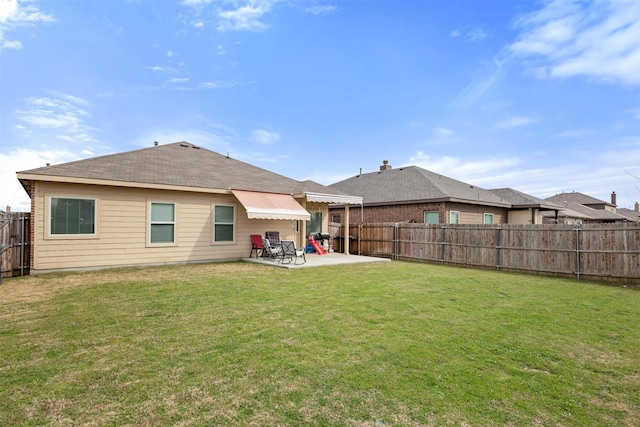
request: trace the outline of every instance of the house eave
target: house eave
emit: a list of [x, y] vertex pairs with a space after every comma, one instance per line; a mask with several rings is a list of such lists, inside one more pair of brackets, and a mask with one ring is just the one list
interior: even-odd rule
[[181, 191], [216, 194], [231, 194], [231, 189], [226, 189], [208, 188], [200, 187], [184, 186], [138, 182], [107, 180], [88, 178], [84, 178], [61, 176], [57, 176], [34, 174], [17, 173], [17, 177], [24, 187], [26, 181], [36, 181], [62, 183], [94, 185], [117, 187], [136, 188], [152, 189], [176, 191]]
[[[472, 205], [489, 206], [503, 208], [507, 209], [511, 208], [511, 205], [507, 203], [500, 203], [481, 201], [476, 200], [472, 201], [464, 199], [452, 198], [437, 198], [435, 199], [425, 199], [411, 200], [397, 201], [375, 202], [367, 202], [363, 200], [362, 206], [365, 207], [390, 206], [399, 205], [418, 204], [435, 203], [459, 203]], [[330, 208], [342, 208], [344, 204], [332, 204]]]

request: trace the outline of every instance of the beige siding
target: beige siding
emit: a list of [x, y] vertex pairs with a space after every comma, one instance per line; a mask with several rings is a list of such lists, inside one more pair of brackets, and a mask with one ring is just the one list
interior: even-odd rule
[[532, 215], [536, 214], [535, 215], [534, 224], [543, 224], [543, 217], [541, 212], [536, 209], [533, 214], [531, 209], [526, 210], [510, 211], [508, 215], [508, 222], [511, 224], [532, 224]]
[[493, 214], [493, 223], [498, 224], [505, 223], [507, 218], [506, 209], [502, 208], [487, 206], [463, 204], [461, 203], [446, 203], [446, 223], [449, 223], [450, 215], [451, 210], [459, 212], [459, 224], [483, 224], [485, 213], [489, 214]]
[[[295, 239], [295, 221], [269, 220], [249, 220], [244, 209], [232, 195], [227, 195], [95, 186], [72, 184], [39, 182], [36, 188], [34, 204], [35, 214], [33, 270], [47, 270], [146, 264], [192, 262], [216, 260], [231, 260], [248, 257], [251, 249], [249, 234], [264, 235], [264, 231], [279, 231], [282, 239]], [[49, 196], [96, 198], [98, 202], [97, 223], [97, 237], [73, 238], [47, 237], [45, 222], [49, 220], [46, 210], [46, 201]], [[152, 246], [148, 244], [148, 201], [176, 203], [176, 244], [168, 246]], [[236, 209], [235, 243], [212, 243], [212, 208], [215, 203], [234, 204]]]

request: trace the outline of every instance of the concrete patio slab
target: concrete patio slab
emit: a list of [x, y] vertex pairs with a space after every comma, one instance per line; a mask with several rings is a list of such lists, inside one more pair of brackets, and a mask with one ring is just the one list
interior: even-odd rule
[[329, 253], [325, 255], [319, 255], [315, 253], [307, 253], [306, 258], [307, 262], [302, 265], [300, 259], [298, 260], [298, 264], [290, 263], [284, 263], [260, 257], [256, 258], [243, 258], [243, 261], [261, 264], [274, 267], [293, 269], [323, 266], [361, 263], [382, 262], [390, 262], [391, 259], [366, 256], [350, 255], [352, 254], [347, 255], [340, 253]]

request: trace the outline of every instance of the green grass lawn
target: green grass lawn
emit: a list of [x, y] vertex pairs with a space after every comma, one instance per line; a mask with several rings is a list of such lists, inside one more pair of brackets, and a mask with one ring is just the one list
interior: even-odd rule
[[640, 291], [571, 280], [399, 262], [286, 270], [245, 263], [208, 264], [51, 274], [3, 280], [0, 290], [0, 425], [90, 425], [377, 426], [636, 426], [640, 423]]

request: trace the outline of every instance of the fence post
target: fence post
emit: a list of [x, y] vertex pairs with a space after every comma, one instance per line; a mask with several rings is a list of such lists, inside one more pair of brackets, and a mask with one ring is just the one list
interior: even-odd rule
[[391, 259], [395, 259], [394, 260], [398, 259], [398, 248], [399, 242], [398, 244], [399, 234], [399, 228], [398, 223], [395, 223], [393, 227], [393, 236], [394, 241], [392, 247], [392, 255]]
[[441, 239], [441, 260], [440, 258], [441, 264], [444, 264], [445, 258], [445, 227], [444, 225], [440, 228], [442, 228]]
[[20, 276], [24, 276], [25, 246], [25, 218], [23, 215], [21, 218], [21, 236], [20, 263]]
[[496, 269], [500, 271], [501, 265], [500, 255], [501, 243], [501, 227], [498, 225], [496, 228]]
[[580, 242], [579, 244], [580, 235], [579, 231], [580, 229], [580, 225], [576, 223], [576, 229], [575, 227], [576, 235], [576, 276], [577, 280], [580, 280]]
[[361, 255], [361, 230], [363, 225], [361, 222], [358, 226], [358, 234], [357, 241], [358, 255]]

